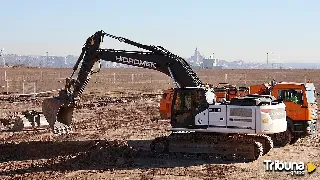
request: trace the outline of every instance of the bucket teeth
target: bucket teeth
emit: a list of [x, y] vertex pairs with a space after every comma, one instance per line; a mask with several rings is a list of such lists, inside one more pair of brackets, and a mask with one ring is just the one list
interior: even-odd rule
[[47, 120], [54, 134], [68, 134], [72, 132], [72, 128], [70, 127], [73, 116], [73, 114], [74, 106], [68, 105], [69, 104], [64, 101], [60, 101], [62, 100], [59, 98], [48, 98], [43, 101], [42, 108], [43, 113]]
[[57, 120], [57, 116], [59, 112], [60, 108], [63, 104], [61, 102], [54, 98], [48, 98], [50, 99], [46, 99], [43, 101], [42, 108], [43, 113], [49, 124], [51, 128], [53, 128]]
[[57, 135], [69, 134], [73, 132], [73, 131], [72, 127], [66, 125], [58, 122], [57, 121], [54, 125], [53, 129], [53, 133]]

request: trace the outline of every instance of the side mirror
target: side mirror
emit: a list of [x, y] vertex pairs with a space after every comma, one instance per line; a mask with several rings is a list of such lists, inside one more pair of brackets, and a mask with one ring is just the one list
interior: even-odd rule
[[320, 95], [318, 91], [317, 93], [316, 93], [318, 97]]

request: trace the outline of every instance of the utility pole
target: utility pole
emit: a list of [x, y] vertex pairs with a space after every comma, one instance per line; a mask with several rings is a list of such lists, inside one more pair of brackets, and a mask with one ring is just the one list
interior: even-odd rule
[[275, 63], [274, 58], [274, 53], [272, 51], [272, 70], [274, 67], [274, 61]]
[[0, 53], [1, 58], [2, 56], [3, 62], [3, 67], [6, 67], [4, 55], [3, 54], [4, 48], [3, 48]]
[[48, 52], [46, 52], [47, 57], [46, 62], [46, 66], [44, 67], [47, 67], [48, 59]]

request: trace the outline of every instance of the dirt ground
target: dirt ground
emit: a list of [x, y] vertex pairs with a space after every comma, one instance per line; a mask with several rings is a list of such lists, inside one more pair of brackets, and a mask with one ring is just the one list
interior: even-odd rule
[[[170, 127], [169, 120], [159, 119], [159, 94], [164, 89], [172, 87], [169, 78], [159, 73], [142, 69], [112, 69], [104, 70], [91, 80], [82, 98], [82, 106], [75, 111], [73, 124], [74, 132], [69, 135], [55, 136], [47, 129], [42, 129], [35, 131], [7, 132], [0, 132], [0, 179], [7, 179], [274, 179], [320, 179], [320, 136], [304, 138], [292, 145], [280, 148], [275, 148], [269, 153], [256, 161], [248, 163], [227, 163], [211, 161], [182, 159], [154, 158], [147, 149], [138, 151], [129, 147], [143, 146], [156, 137], [169, 134], [166, 130]], [[215, 83], [224, 82], [225, 74], [228, 74], [228, 83], [241, 85], [267, 82], [273, 78], [283, 81], [294, 81], [303, 82], [306, 77], [311, 79], [319, 90], [320, 80], [320, 72], [315, 70], [206, 70], [197, 72], [204, 82]], [[22, 72], [27, 81], [37, 81], [39, 91], [63, 87], [62, 77], [66, 77], [71, 70], [63, 69], [59, 70], [55, 69], [6, 69], [9, 77], [20, 77]], [[285, 172], [265, 172], [263, 160], [300, 161], [306, 163], [311, 162], [319, 168], [314, 173], [301, 176], [293, 176]], [[14, 111], [31, 110], [41, 110], [41, 103], [44, 97], [39, 97], [35, 99], [26, 98], [22, 101], [8, 99], [6, 95], [2, 95], [0, 103], [2, 117]], [[140, 83], [133, 83], [130, 75], [116, 82], [107, 80], [106, 76], [113, 73], [125, 73], [129, 74], [140, 73], [151, 75], [144, 79], [140, 76]], [[61, 79], [55, 77], [48, 78], [45, 73], [58, 73]], [[36, 74], [41, 71], [44, 75], [41, 80]]]

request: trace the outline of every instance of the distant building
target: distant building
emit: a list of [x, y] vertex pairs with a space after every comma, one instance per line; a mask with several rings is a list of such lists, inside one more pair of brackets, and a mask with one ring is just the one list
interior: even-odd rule
[[197, 69], [201, 68], [202, 66], [202, 62], [204, 58], [200, 53], [198, 50], [197, 46], [194, 52], [194, 55], [187, 59], [187, 60], [190, 64], [193, 67]]
[[192, 69], [221, 69], [224, 67], [222, 66], [217, 66], [218, 60], [217, 58], [214, 58], [214, 53], [212, 56], [211, 54], [209, 58], [205, 58], [203, 55], [202, 56], [198, 50], [197, 46], [196, 48], [193, 55], [189, 58], [188, 57], [187, 62], [191, 65]]
[[202, 66], [203, 64], [203, 69], [221, 69], [224, 67], [222, 66], [217, 66], [218, 60], [218, 59], [214, 57], [214, 53], [213, 55], [210, 55], [209, 59], [203, 59], [203, 63]]

